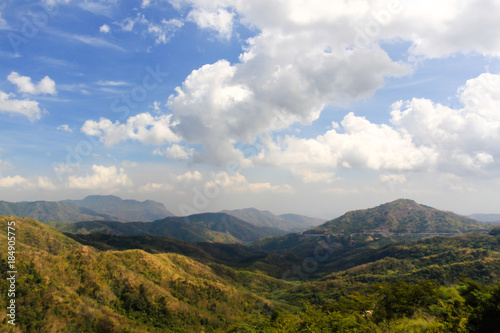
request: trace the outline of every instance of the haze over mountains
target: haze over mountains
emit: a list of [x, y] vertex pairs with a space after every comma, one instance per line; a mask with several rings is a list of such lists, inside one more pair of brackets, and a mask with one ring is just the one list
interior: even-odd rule
[[246, 208], [248, 209], [227, 210], [221, 211], [223, 212], [258, 226], [275, 228], [291, 232], [296, 232], [305, 230], [311, 227], [316, 226], [324, 222], [324, 219], [313, 218], [296, 214], [283, 214], [278, 216], [268, 211], [263, 211], [253, 208]]
[[104, 196], [102, 195], [90, 195], [81, 200], [64, 200], [61, 202], [69, 203], [90, 209], [94, 211], [120, 217], [119, 218], [123, 221], [137, 221], [150, 222], [170, 216], [174, 216], [165, 206], [163, 203], [150, 200], [140, 202], [136, 200], [124, 200], [119, 197], [111, 195]]

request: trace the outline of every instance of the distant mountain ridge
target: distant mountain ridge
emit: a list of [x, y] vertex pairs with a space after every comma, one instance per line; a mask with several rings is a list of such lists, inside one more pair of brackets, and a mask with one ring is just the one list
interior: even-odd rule
[[251, 242], [261, 238], [277, 235], [283, 233], [279, 230], [267, 227], [258, 227], [227, 214], [221, 213], [205, 213], [201, 214], [197, 214], [186, 217], [169, 217], [152, 222], [131, 222], [123, 223], [112, 221], [92, 221], [73, 223], [56, 223], [49, 225], [61, 231], [73, 233], [88, 234], [100, 233], [118, 235], [136, 235], [165, 236], [174, 238], [188, 242], [201, 242], [205, 241], [225, 243], [242, 243]]
[[129, 199], [125, 200], [113, 195], [90, 195], [81, 200], [64, 200], [60, 202], [68, 203], [87, 208], [103, 214], [107, 214], [119, 217], [121, 221], [139, 221], [150, 222], [167, 217], [174, 216], [162, 203], [151, 200], [147, 200], [142, 202]]
[[42, 222], [75, 222], [93, 220], [111, 220], [124, 221], [117, 216], [100, 213], [88, 208], [78, 206], [70, 203], [60, 202], [41, 201], [31, 202], [21, 202], [17, 203], [2, 201], [0, 201], [0, 215], [5, 215], [16, 216], [35, 219]]
[[468, 217], [478, 221], [481, 222], [487, 222], [496, 223], [500, 224], [500, 214], [471, 214], [473, 215], [469, 215]]
[[275, 228], [289, 232], [299, 232], [318, 225], [325, 221], [324, 220], [296, 214], [289, 214], [275, 215], [268, 211], [263, 211], [253, 208], [245, 208], [247, 209], [227, 210], [222, 211], [222, 212], [236, 217], [247, 222], [257, 226]]

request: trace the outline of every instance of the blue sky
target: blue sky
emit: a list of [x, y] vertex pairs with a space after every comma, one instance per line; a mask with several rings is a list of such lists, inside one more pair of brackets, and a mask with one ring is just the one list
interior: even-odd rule
[[72, 0], [6, 1], [0, 5], [0, 200], [15, 201], [78, 199], [90, 194], [115, 194], [124, 198], [160, 200], [177, 215], [248, 207], [331, 218], [351, 209], [365, 208], [402, 197], [440, 208], [463, 213], [498, 213], [500, 142], [500, 35], [500, 4], [492, 0], [431, 2], [424, 1], [283, 1], [192, 0], [84, 1]]

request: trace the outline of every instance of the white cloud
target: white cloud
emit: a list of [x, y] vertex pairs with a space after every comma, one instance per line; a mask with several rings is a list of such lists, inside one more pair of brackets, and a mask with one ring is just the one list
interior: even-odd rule
[[175, 188], [172, 185], [168, 184], [153, 183], [149, 183], [142, 186], [137, 190], [140, 192], [144, 192], [149, 193], [154, 192], [158, 192], [163, 191], [161, 192], [167, 191], [171, 191]]
[[183, 182], [198, 181], [202, 180], [203, 176], [202, 175], [199, 171], [195, 170], [194, 172], [189, 172], [189, 171], [184, 174], [175, 176], [175, 179], [179, 182]]
[[10, 94], [0, 91], [0, 113], [8, 113], [14, 115], [22, 115], [28, 117], [30, 121], [38, 120], [42, 117], [42, 112], [37, 101], [26, 99], [23, 100], [15, 99], [15, 95], [11, 93]]
[[[180, 123], [178, 133], [190, 143], [204, 144], [204, 153], [195, 153], [194, 160], [220, 164], [232, 160], [245, 160], [233, 146], [238, 142], [251, 142], [256, 135], [286, 127], [295, 122], [308, 124], [317, 119], [326, 105], [346, 105], [351, 101], [369, 97], [384, 84], [384, 78], [411, 74], [413, 58], [395, 62], [379, 44], [410, 42], [409, 54], [426, 57], [444, 57], [459, 53], [479, 52], [488, 55], [500, 55], [500, 36], [496, 32], [500, 27], [500, 5], [493, 0], [472, 0], [466, 3], [457, 0], [435, 1], [425, 0], [413, 2], [385, 1], [340, 1], [322, 0], [306, 2], [297, 0], [283, 1], [250, 1], [220, 0], [208, 2], [200, 0], [169, 0], [175, 8], [189, 10], [188, 18], [194, 21], [202, 28], [215, 30], [228, 37], [236, 20], [259, 32], [247, 41], [247, 46], [238, 63], [232, 64], [223, 60], [202, 67], [192, 72], [169, 99], [169, 106]], [[369, 166], [407, 169], [403, 161], [385, 166], [373, 156]], [[396, 142], [410, 144], [412, 139], [397, 131], [400, 137]], [[388, 136], [390, 130], [380, 127]]]
[[110, 27], [106, 24], [104, 24], [99, 28], [100, 32], [101, 32], [106, 34], [110, 32]]
[[211, 174], [212, 180], [206, 182], [204, 186], [207, 188], [219, 188], [229, 193], [241, 192], [262, 193], [260, 192], [283, 193], [294, 193], [294, 189], [290, 185], [286, 184], [282, 185], [272, 185], [268, 182], [262, 183], [248, 183], [245, 177], [239, 173], [232, 175], [228, 174], [225, 170], [217, 173]]
[[105, 166], [93, 165], [92, 167], [93, 173], [83, 177], [72, 176], [68, 177], [68, 187], [74, 189], [86, 189], [91, 190], [102, 189], [106, 189], [110, 190], [122, 187], [128, 187], [132, 186], [132, 182], [122, 168], [118, 169], [114, 166], [107, 167]]
[[183, 160], [188, 159], [193, 155], [194, 149], [181, 146], [177, 144], [174, 144], [169, 147], [163, 150], [160, 148], [155, 149], [153, 152], [154, 155], [165, 156], [179, 160]]
[[126, 50], [123, 48], [119, 46], [100, 38], [81, 35], [65, 33], [63, 32], [52, 31], [52, 33], [61, 37], [72, 40], [76, 41], [95, 47], [101, 47], [110, 48], [119, 51], [125, 52]]
[[201, 28], [214, 30], [218, 32], [219, 38], [224, 39], [230, 39], [232, 34], [233, 22], [233, 18], [234, 14], [222, 8], [211, 10], [196, 8], [189, 12], [187, 19], [192, 21], [196, 23]]
[[123, 81], [104, 81], [100, 80], [96, 82], [98, 83], [97, 84], [101, 86], [112, 86], [110, 87], [125, 86], [130, 85], [130, 83]]
[[55, 86], [55, 82], [48, 76], [45, 76], [37, 85], [33, 84], [30, 77], [25, 76], [21, 76], [16, 72], [11, 72], [7, 78], [9, 81], [17, 86], [19, 92], [33, 94], [33, 95], [44, 94], [56, 95], [57, 93]]
[[47, 177], [38, 177], [38, 188], [42, 189], [43, 190], [56, 190], [57, 188], [51, 180]]
[[127, 18], [121, 22], [115, 23], [120, 26], [123, 31], [128, 32], [132, 32], [137, 25], [144, 27], [143, 33], [151, 34], [155, 39], [156, 44], [165, 44], [174, 36], [176, 31], [183, 26], [183, 22], [179, 20], [174, 18], [169, 20], [163, 19], [160, 23], [156, 23], [152, 22], [145, 17], [144, 14], [138, 13], [135, 18]]
[[155, 145], [161, 145], [167, 143], [180, 141], [179, 137], [173, 133], [172, 128], [175, 124], [171, 120], [171, 115], [163, 115], [154, 117], [148, 113], [143, 113], [129, 118], [126, 123], [121, 123], [117, 121], [113, 124], [109, 119], [101, 118], [98, 122], [91, 120], [87, 120], [80, 130], [87, 135], [96, 136], [106, 145], [111, 146], [127, 140], [136, 140], [144, 144]]
[[5, 178], [0, 178], [0, 187], [3, 188], [10, 188], [22, 186], [27, 186], [29, 185], [29, 181], [25, 178], [18, 175], [12, 177], [11, 176], [3, 177]]
[[398, 184], [402, 184], [406, 182], [407, 181], [405, 176], [401, 174], [390, 174], [386, 175], [380, 175], [379, 178], [383, 183]]
[[341, 123], [345, 133], [340, 133], [335, 129], [330, 130], [314, 139], [301, 139], [289, 136], [278, 143], [267, 143], [267, 149], [255, 159], [260, 162], [285, 167], [315, 166], [337, 168], [362, 168], [380, 170], [426, 170], [433, 166], [437, 156], [431, 148], [423, 146], [418, 147], [413, 143], [410, 135], [396, 130], [387, 125], [379, 125], [371, 123], [363, 117], [357, 117], [352, 113], [348, 113]]
[[71, 133], [74, 131], [68, 126], [70, 125], [64, 124], [59, 126], [55, 129]]
[[292, 174], [298, 177], [305, 183], [322, 183], [331, 184], [335, 179], [335, 172], [320, 172], [311, 170], [304, 168], [293, 167], [289, 170], [293, 173]]
[[464, 105], [462, 109], [454, 109], [431, 101], [427, 99], [413, 99], [409, 101], [394, 103], [391, 122], [402, 131], [409, 133], [416, 144], [428, 146], [439, 153], [439, 164], [442, 170], [457, 172], [461, 169], [470, 170], [478, 170], [493, 165], [500, 160], [500, 113], [500, 75], [485, 73], [476, 78], [467, 81], [466, 85], [459, 89], [459, 99]]

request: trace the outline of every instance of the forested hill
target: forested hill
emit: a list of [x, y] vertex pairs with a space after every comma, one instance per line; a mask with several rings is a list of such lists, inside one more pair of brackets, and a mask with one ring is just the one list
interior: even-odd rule
[[467, 217], [419, 204], [412, 200], [405, 199], [404, 198], [372, 208], [361, 210], [351, 211], [338, 218], [328, 221], [321, 225], [306, 232], [307, 233], [328, 233], [332, 234], [343, 233], [391, 233], [410, 234], [414, 233], [431, 234], [447, 233], [454, 234], [477, 231], [485, 231], [491, 229], [491, 225], [482, 223]]

